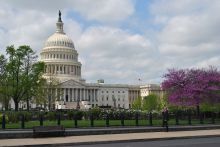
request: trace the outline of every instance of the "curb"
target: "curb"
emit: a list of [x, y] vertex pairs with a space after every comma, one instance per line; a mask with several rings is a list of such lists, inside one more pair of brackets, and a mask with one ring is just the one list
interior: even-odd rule
[[118, 140], [102, 141], [97, 141], [79, 142], [69, 143], [47, 144], [30, 145], [22, 145], [20, 146], [28, 147], [32, 146], [37, 147], [54, 147], [65, 146], [82, 145], [88, 145], [103, 144], [120, 143], [137, 142], [154, 141], [172, 140], [179, 139], [190, 139], [203, 138], [220, 137], [220, 133], [219, 135], [207, 135], [191, 136], [174, 137], [159, 138], [155, 138], [139, 139], [123, 140]]

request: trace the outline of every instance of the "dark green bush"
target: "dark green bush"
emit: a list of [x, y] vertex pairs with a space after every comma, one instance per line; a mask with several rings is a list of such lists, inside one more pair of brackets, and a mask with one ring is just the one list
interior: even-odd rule
[[[2, 121], [3, 115], [4, 114], [0, 113], [0, 124], [2, 124]], [[9, 116], [5, 115], [5, 120], [7, 124], [8, 122], [8, 117]]]
[[56, 112], [50, 111], [49, 113], [48, 111], [45, 115], [46, 118], [51, 121], [52, 120], [56, 120]]
[[9, 122], [13, 123], [17, 123], [19, 121], [19, 117], [18, 112], [12, 111], [7, 111], [6, 114], [8, 116]]
[[84, 112], [79, 110], [74, 110], [76, 111], [72, 111], [74, 112], [73, 117], [74, 115], [74, 119], [81, 120], [82, 120], [83, 116], [84, 116]]

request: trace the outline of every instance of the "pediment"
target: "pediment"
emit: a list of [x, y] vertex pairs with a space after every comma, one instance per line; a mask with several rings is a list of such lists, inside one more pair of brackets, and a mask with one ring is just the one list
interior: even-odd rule
[[62, 83], [61, 82], [61, 87], [85, 87], [85, 84], [78, 81], [72, 80], [73, 79], [66, 81]]

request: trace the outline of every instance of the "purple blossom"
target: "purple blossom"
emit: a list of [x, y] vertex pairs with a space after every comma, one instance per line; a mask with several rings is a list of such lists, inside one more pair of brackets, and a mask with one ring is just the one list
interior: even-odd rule
[[220, 73], [216, 68], [212, 67], [211, 67], [207, 69], [179, 69], [181, 70], [173, 69], [169, 69], [167, 73], [164, 76], [164, 80], [162, 84], [162, 88], [168, 93], [168, 98], [169, 102], [176, 105], [187, 106], [196, 106], [204, 102], [207, 102], [212, 104], [219, 103], [220, 101]]

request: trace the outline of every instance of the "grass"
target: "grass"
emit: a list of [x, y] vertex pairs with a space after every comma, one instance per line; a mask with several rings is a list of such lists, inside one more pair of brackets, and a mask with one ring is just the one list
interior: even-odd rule
[[[61, 125], [62, 125], [66, 128], [74, 128], [74, 120], [61, 120]], [[90, 120], [78, 120], [78, 127], [81, 128], [91, 127], [90, 122]], [[29, 129], [34, 127], [35, 126], [39, 126], [41, 122], [37, 121], [27, 121], [29, 122], [25, 122], [25, 128]], [[21, 128], [21, 123], [19, 122], [17, 123], [7, 123], [6, 126], [7, 129], [16, 129]], [[105, 127], [106, 125], [106, 121], [104, 120], [94, 120], [94, 127]], [[121, 120], [110, 120], [109, 123], [110, 126], [121, 126]], [[52, 121], [46, 120], [43, 122], [44, 126], [58, 125], [56, 120]], [[135, 120], [125, 120], [124, 123], [125, 126], [136, 126], [136, 124]], [[139, 122], [139, 126], [149, 126], [149, 120], [146, 120], [142, 119], [137, 122]], [[153, 126], [160, 126], [162, 125], [162, 121], [161, 119], [156, 120], [154, 119], [152, 123], [153, 123]], [[200, 125], [200, 124], [199, 120], [194, 119], [193, 118], [191, 122], [193, 126], [194, 125]], [[188, 125], [188, 120], [179, 120], [179, 125]], [[174, 119], [170, 119], [168, 123], [170, 124], [168, 125], [175, 125], [176, 123]], [[210, 119], [204, 121], [204, 124], [211, 124], [211, 120]], [[215, 122], [216, 124], [220, 124], [220, 119], [216, 119]]]

